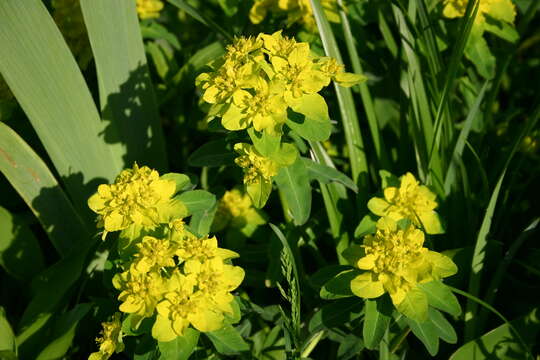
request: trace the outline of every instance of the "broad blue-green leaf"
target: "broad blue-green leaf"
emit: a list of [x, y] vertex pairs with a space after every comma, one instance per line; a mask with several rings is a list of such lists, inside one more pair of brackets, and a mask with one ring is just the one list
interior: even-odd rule
[[74, 58], [44, 4], [41, 0], [2, 0], [0, 6], [0, 44], [3, 54], [0, 58], [0, 72], [28, 117], [58, 172], [63, 177], [68, 192], [79, 209], [89, 211], [86, 207], [86, 200], [90, 191], [82, 186], [94, 179], [113, 180], [123, 167], [121, 145], [111, 146], [103, 137], [105, 125], [101, 120], [89, 90]]
[[262, 155], [266, 157], [270, 157], [276, 153], [280, 150], [281, 137], [269, 135], [266, 131], [258, 132], [251, 127], [248, 131], [249, 136], [258, 152]]
[[54, 360], [61, 359], [67, 352], [70, 347], [74, 337], [78, 323], [88, 312], [91, 308], [91, 304], [79, 304], [72, 310], [60, 317], [53, 331], [53, 337], [46, 347], [40, 352], [36, 359], [37, 360]]
[[332, 128], [332, 125], [330, 121], [318, 121], [295, 112], [289, 111], [288, 114], [288, 118], [286, 124], [299, 135], [303, 138], [310, 141], [322, 141], [327, 140], [330, 136]]
[[487, 43], [485, 39], [482, 35], [477, 32], [473, 32], [470, 37], [465, 49], [465, 54], [468, 59], [472, 61], [480, 75], [487, 79], [492, 79], [495, 74], [495, 66], [496, 60], [491, 52]]
[[446, 312], [454, 316], [459, 316], [461, 313], [461, 308], [459, 303], [457, 299], [450, 289], [440, 281], [430, 281], [432, 282], [418, 284], [418, 287], [426, 294], [428, 299], [428, 303], [432, 306], [436, 308]]
[[230, 325], [226, 325], [221, 329], [216, 331], [204, 333], [211, 341], [216, 349], [220, 354], [229, 355], [235, 355], [241, 352], [249, 350], [249, 346], [243, 339], [236, 329]]
[[42, 271], [44, 267], [44, 261], [42, 253], [36, 238], [27, 225], [23, 223], [0, 206], [0, 265], [12, 276], [27, 283], [38, 273]]
[[291, 211], [294, 222], [297, 225], [303, 225], [309, 218], [311, 207], [311, 191], [308, 170], [299, 156], [296, 161], [291, 165], [280, 169], [277, 176], [274, 179], [280, 190], [283, 194], [288, 206]]
[[363, 300], [358, 298], [354, 298], [338, 299], [322, 306], [320, 310], [317, 311], [309, 321], [309, 329], [310, 333], [314, 333], [325, 328], [329, 329], [341, 325], [357, 318], [360, 316], [363, 305]]
[[364, 343], [366, 348], [374, 350], [378, 347], [386, 331], [391, 319], [391, 311], [387, 311], [387, 309], [383, 309], [384, 305], [384, 300], [365, 300], [365, 316], [363, 324], [363, 331], [362, 331]]
[[418, 322], [409, 318], [405, 318], [407, 323], [416, 337], [422, 342], [430, 354], [434, 356], [438, 353], [439, 345], [439, 338], [437, 330], [434, 325], [431, 321]]
[[322, 164], [317, 163], [309, 159], [301, 158], [308, 170], [310, 178], [313, 180], [316, 180], [326, 184], [332, 181], [338, 182], [342, 184], [355, 192], [359, 191], [355, 183], [347, 176], [336, 169]]
[[198, 331], [191, 328], [187, 328], [184, 332], [184, 334], [171, 341], [167, 342], [158, 342], [158, 346], [161, 354], [158, 360], [187, 360], [194, 351], [198, 341], [200, 333]]
[[52, 243], [61, 256], [66, 256], [71, 248], [79, 242], [87, 241], [89, 234], [84, 224], [68, 198], [46, 165], [21, 137], [5, 124], [0, 123], [0, 170], [27, 204], [37, 218], [48, 235]]
[[435, 329], [438, 336], [443, 340], [449, 343], [453, 344], [457, 342], [457, 335], [454, 329], [448, 320], [444, 316], [442, 313], [430, 307], [429, 312], [429, 320], [433, 325]]
[[103, 120], [108, 124], [105, 133], [105, 141], [121, 148], [125, 166], [130, 166], [135, 161], [162, 171], [166, 169], [166, 156], [163, 137], [154, 93], [148, 70], [137, 14], [135, 1], [112, 2], [108, 0], [81, 0], [81, 6], [96, 64], [100, 95], [100, 105]]
[[377, 220], [378, 220], [376, 216], [372, 214], [366, 214], [362, 219], [359, 224], [356, 228], [354, 234], [355, 238], [360, 238], [365, 236], [369, 234], [372, 234], [376, 232], [376, 226]]
[[200, 236], [208, 235], [210, 231], [217, 209], [217, 203], [210, 208], [193, 213], [190, 222], [190, 227], [194, 232]]
[[188, 191], [181, 194], [174, 198], [179, 200], [187, 207], [189, 214], [193, 214], [201, 211], [208, 210], [213, 207], [216, 202], [215, 195], [203, 190], [191, 190], [193, 191]]
[[200, 167], [207, 166], [211, 167], [234, 164], [233, 160], [237, 156], [228, 146], [227, 142], [224, 140], [216, 140], [205, 144], [193, 152], [188, 159], [189, 166], [195, 166]]
[[320, 291], [321, 298], [328, 300], [354, 296], [351, 290], [350, 285], [351, 282], [360, 272], [354, 269], [351, 270], [343, 271], [327, 282], [323, 286]]

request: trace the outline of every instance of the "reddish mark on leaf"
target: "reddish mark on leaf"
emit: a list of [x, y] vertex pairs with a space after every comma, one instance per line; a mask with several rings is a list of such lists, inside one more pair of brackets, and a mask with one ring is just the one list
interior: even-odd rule
[[39, 183], [41, 181], [39, 176], [38, 175], [33, 169], [29, 168], [27, 169], [28, 171], [35, 181], [35, 182]]
[[14, 168], [18, 167], [17, 163], [13, 160], [13, 159], [6, 151], [1, 148], [0, 149], [0, 153]]

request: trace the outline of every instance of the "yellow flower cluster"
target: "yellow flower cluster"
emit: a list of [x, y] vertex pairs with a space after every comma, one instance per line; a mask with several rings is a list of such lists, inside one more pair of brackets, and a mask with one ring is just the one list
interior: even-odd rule
[[234, 131], [253, 128], [257, 131], [264, 131], [271, 135], [280, 135], [287, 116], [288, 108], [300, 113], [306, 112], [306, 107], [322, 108], [327, 109], [325, 101], [318, 93], [333, 80], [345, 86], [351, 86], [364, 80], [364, 76], [345, 73], [343, 67], [330, 58], [313, 56], [308, 43], [299, 42], [284, 36], [279, 31], [271, 35], [260, 34], [255, 38], [240, 38], [227, 47], [225, 56], [212, 64], [213, 72], [199, 74], [196, 82], [203, 92], [202, 101], [211, 104], [208, 118], [221, 117], [222, 125], [228, 130]]
[[457, 268], [450, 258], [423, 247], [425, 233], [410, 224], [404, 228], [399, 228], [397, 222], [389, 217], [381, 217], [377, 223], [377, 229], [375, 235], [366, 235], [362, 246], [365, 252], [365, 256], [361, 257], [356, 264], [359, 269], [366, 270], [351, 281], [351, 291], [356, 295], [363, 298], [376, 298], [388, 292], [396, 308], [405, 315], [417, 320], [424, 320], [427, 316], [428, 305], [427, 296], [417, 285], [450, 276], [457, 272]]
[[181, 335], [190, 324], [199, 331], [205, 332], [217, 330], [223, 326], [226, 314], [232, 315], [234, 310], [232, 306], [233, 298], [231, 292], [239, 286], [244, 277], [244, 271], [239, 267], [228, 264], [231, 258], [239, 256], [234, 252], [226, 249], [219, 248], [215, 237], [198, 238], [185, 229], [182, 220], [175, 220], [170, 226], [167, 236], [160, 239], [146, 235], [137, 245], [137, 251], [124, 266], [125, 271], [116, 275], [113, 279], [113, 284], [120, 292], [118, 299], [121, 301], [120, 311], [132, 314], [135, 325], [145, 318], [151, 317], [157, 312], [156, 320], [152, 329], [152, 336], [159, 341], [170, 341]]
[[73, 54], [77, 60], [81, 69], [85, 70], [93, 56], [92, 52], [86, 31], [86, 28], [80, 6], [79, 0], [52, 0], [53, 13], [53, 17], [64, 37]]
[[[479, 7], [477, 15], [475, 19], [475, 25], [480, 25], [486, 22], [486, 15], [496, 19], [510, 23], [513, 23], [516, 15], [515, 5], [513, 4], [511, 0], [479, 0]], [[469, 0], [445, 0], [444, 3], [443, 16], [450, 18], [464, 17]]]
[[368, 203], [368, 208], [376, 215], [381, 216], [377, 222], [375, 234], [365, 235], [362, 246], [364, 253], [355, 264], [357, 268], [365, 271], [352, 280], [350, 285], [352, 293], [363, 298], [377, 298], [385, 293], [389, 294], [398, 311], [409, 317], [419, 321], [426, 320], [428, 308], [427, 296], [417, 285], [453, 275], [457, 272], [457, 268], [450, 258], [423, 247], [425, 235], [419, 226], [431, 235], [443, 232], [438, 215], [434, 210], [437, 206], [436, 197], [427, 187], [420, 184], [410, 172], [401, 177], [399, 186], [390, 186], [384, 189], [384, 198], [373, 197]]
[[136, 6], [138, 15], [140, 19], [146, 19], [155, 18], [159, 17], [160, 13], [164, 6], [163, 2], [160, 0], [136, 0]]
[[121, 313], [115, 313], [111, 322], [102, 322], [102, 327], [101, 336], [95, 339], [99, 347], [99, 351], [91, 354], [87, 360], [106, 360], [115, 353], [123, 352], [124, 346], [122, 339], [121, 318]]
[[146, 229], [152, 229], [161, 223], [168, 223], [172, 217], [184, 217], [186, 211], [185, 206], [172, 198], [176, 191], [176, 185], [174, 181], [161, 178], [157, 171], [151, 169], [146, 166], [140, 167], [135, 163], [133, 168], [124, 170], [117, 177], [114, 184], [108, 185], [100, 185], [96, 194], [89, 198], [88, 204], [91, 209], [98, 214], [98, 227], [104, 227], [103, 239], [108, 232], [123, 230], [133, 225]]
[[219, 201], [216, 215], [212, 227], [213, 231], [219, 231], [230, 225], [232, 227], [241, 229], [247, 225], [256, 226], [264, 224], [265, 220], [253, 206], [253, 203], [248, 195], [237, 189], [231, 189], [233, 190], [227, 191]]
[[409, 219], [416, 227], [421, 227], [429, 234], [438, 234], [443, 232], [443, 229], [435, 209], [438, 205], [436, 201], [436, 195], [425, 186], [420, 184], [411, 173], [406, 173], [400, 180], [400, 187], [391, 186], [384, 189], [384, 198], [373, 197], [368, 203], [368, 207], [370, 211], [379, 216], [387, 216], [396, 221], [403, 219]]
[[[249, 17], [253, 24], [259, 24], [264, 20], [269, 12], [280, 14], [286, 14], [288, 26], [298, 22], [311, 32], [315, 32], [317, 28], [310, 2], [310, 0], [289, 0], [285, 1], [281, 0], [255, 0], [255, 2], [250, 10]], [[322, 0], [321, 3], [327, 17], [329, 21], [336, 23], [340, 21], [337, 11], [337, 0]]]

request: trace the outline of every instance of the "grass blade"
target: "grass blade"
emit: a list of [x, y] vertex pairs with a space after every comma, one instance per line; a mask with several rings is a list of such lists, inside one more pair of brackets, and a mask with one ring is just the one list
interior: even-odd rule
[[167, 164], [164, 141], [155, 97], [149, 73], [134, 1], [113, 2], [106, 0], [81, 0], [81, 5], [96, 64], [102, 115], [102, 119], [109, 124], [105, 131], [105, 141], [112, 143], [122, 151], [125, 166], [131, 166], [134, 160], [162, 171], [166, 170]]
[[55, 248], [62, 257], [66, 256], [77, 241], [86, 241], [89, 235], [88, 231], [68, 198], [46, 165], [21, 137], [6, 125], [0, 122], [0, 170], [27, 204], [41, 224]]
[[76, 204], [85, 204], [91, 189], [84, 189], [83, 184], [93, 179], [100, 178], [112, 181], [122, 168], [122, 159], [102, 138], [104, 127], [83, 77], [62, 36], [41, 0], [2, 0], [0, 6], [0, 46], [5, 54], [0, 57], [0, 71], [32, 124], [58, 172], [64, 179], [67, 190]]

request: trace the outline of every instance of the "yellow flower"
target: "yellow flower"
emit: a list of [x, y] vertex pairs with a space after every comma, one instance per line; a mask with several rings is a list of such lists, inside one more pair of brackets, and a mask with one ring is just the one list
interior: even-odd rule
[[384, 199], [376, 197], [369, 200], [368, 207], [375, 215], [382, 216], [387, 216], [397, 221], [401, 219], [409, 219], [418, 227], [423, 227], [428, 234], [438, 234], [444, 232], [438, 216], [434, 210], [437, 206], [436, 195], [423, 185], [419, 185], [419, 183], [411, 173], [406, 173], [400, 180], [400, 187], [388, 187], [384, 189]]
[[118, 298], [122, 303], [119, 308], [122, 312], [135, 314], [141, 318], [150, 317], [154, 313], [155, 307], [161, 299], [163, 294], [166, 290], [164, 279], [156, 272], [144, 274], [139, 273], [130, 269], [113, 277], [113, 284], [115, 288], [121, 291]]
[[[495, 19], [510, 23], [514, 22], [516, 14], [515, 6], [511, 0], [479, 0], [479, 7], [477, 15], [475, 19], [475, 25], [482, 25], [485, 21], [485, 16], [487, 15]], [[448, 18], [464, 17], [466, 11], [468, 0], [445, 0], [444, 4], [443, 15]]]
[[[269, 11], [279, 14], [286, 14], [288, 26], [296, 23], [300, 23], [309, 31], [313, 32], [317, 31], [317, 28], [310, 2], [310, 0], [256, 0], [250, 11], [249, 16], [252, 23], [257, 25], [265, 19]], [[322, 0], [321, 2], [326, 15], [329, 21], [336, 23], [340, 21], [337, 11], [337, 4], [336, 0]]]
[[230, 225], [236, 228], [242, 228], [248, 225], [253, 225], [255, 226], [264, 224], [265, 220], [253, 206], [253, 204], [249, 196], [237, 189], [233, 189], [229, 191], [226, 191], [222, 198], [219, 200], [217, 212], [212, 225], [213, 231], [219, 231]]
[[234, 145], [234, 149], [240, 156], [235, 159], [235, 163], [239, 166], [243, 168], [244, 174], [244, 184], [249, 185], [261, 183], [271, 184], [272, 179], [277, 173], [279, 169], [277, 162], [269, 158], [263, 156], [256, 150], [254, 146], [246, 143], [238, 143]]
[[[395, 221], [388, 217], [382, 217], [377, 223], [377, 230], [375, 235], [369, 235], [364, 238], [363, 245], [365, 256], [361, 257], [356, 264], [359, 269], [366, 270], [351, 281], [351, 289], [354, 294], [363, 298], [376, 298], [388, 292], [394, 305], [407, 316], [421, 320], [427, 316], [427, 297], [417, 286], [417, 284], [441, 279], [457, 273], [457, 267], [448, 257], [423, 247], [424, 239], [424, 233], [411, 224], [404, 229], [400, 229]], [[408, 296], [415, 297], [415, 311], [411, 312], [405, 305], [409, 306], [412, 301], [404, 301]]]
[[341, 86], [346, 87], [350, 87], [359, 83], [363, 82], [368, 79], [363, 75], [352, 73], [348, 73], [344, 71], [344, 66], [338, 63], [336, 59], [328, 57], [322, 57], [318, 59], [318, 63], [320, 66], [320, 70], [324, 73], [330, 78]]
[[106, 360], [115, 353], [123, 352], [124, 346], [122, 339], [121, 313], [115, 313], [111, 322], [103, 322], [100, 337], [96, 338], [96, 341], [99, 346], [99, 351], [91, 354], [87, 360]]
[[204, 261], [194, 260], [188, 260], [184, 266], [184, 271], [187, 276], [193, 276], [196, 282], [196, 287], [198, 291], [204, 294], [204, 298], [211, 302], [212, 306], [222, 312], [232, 314], [234, 309], [230, 306], [233, 300], [233, 295], [229, 293], [235, 289], [242, 283], [244, 276], [244, 271], [241, 267], [225, 264], [220, 257], [215, 257]]
[[223, 248], [219, 248], [216, 237], [208, 237], [198, 238], [194, 236], [184, 238], [178, 242], [178, 247], [176, 254], [184, 261], [196, 259], [200, 261], [204, 261], [208, 259], [211, 259], [216, 257], [223, 260], [226, 259], [235, 258], [239, 256], [236, 252]]
[[152, 329], [152, 336], [159, 341], [164, 342], [170, 341], [183, 334], [184, 330], [191, 324], [198, 330], [203, 332], [214, 331], [222, 327], [224, 318], [222, 313], [212, 306], [202, 292], [195, 291], [196, 281], [193, 276], [188, 276], [182, 275], [179, 271], [175, 271], [167, 283], [168, 291], [165, 295], [163, 300], [157, 306], [157, 315], [156, 320]]
[[176, 265], [173, 258], [177, 250], [175, 244], [166, 239], [159, 239], [149, 236], [145, 236], [141, 242], [136, 245], [138, 250], [135, 254], [135, 258], [131, 266], [134, 273], [144, 274], [150, 272], [159, 272], [160, 268], [173, 267]]
[[160, 178], [158, 172], [145, 166], [139, 168], [136, 163], [132, 169], [123, 170], [112, 185], [99, 185], [97, 193], [89, 197], [88, 204], [91, 209], [98, 214], [98, 227], [104, 227], [103, 239], [108, 232], [123, 230], [132, 225], [137, 225], [150, 230], [160, 223], [169, 222], [172, 218], [185, 216], [187, 211], [182, 203], [172, 198], [176, 191], [176, 185], [174, 181]]
[[136, 0], [136, 5], [138, 14], [140, 19], [144, 19], [155, 18], [159, 17], [160, 13], [164, 6], [162, 0]]
[[79, 0], [52, 0], [52, 6], [53, 10], [52, 15], [55, 21], [63, 35], [68, 45], [78, 62], [80, 67], [84, 70], [86, 68], [93, 56], [87, 34], [83, 16], [80, 6]]

